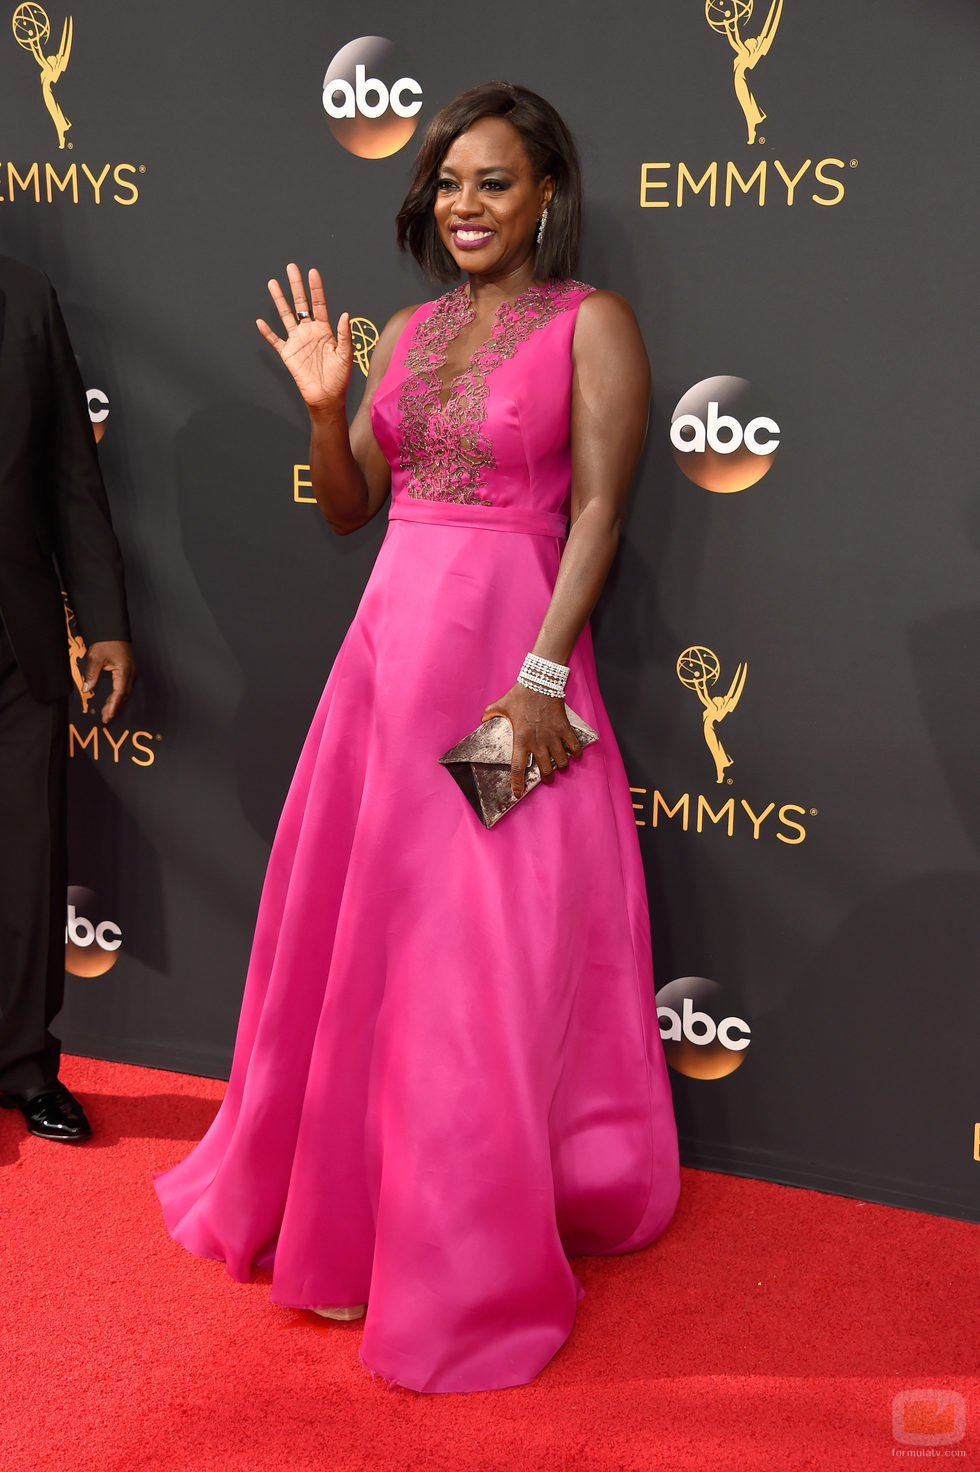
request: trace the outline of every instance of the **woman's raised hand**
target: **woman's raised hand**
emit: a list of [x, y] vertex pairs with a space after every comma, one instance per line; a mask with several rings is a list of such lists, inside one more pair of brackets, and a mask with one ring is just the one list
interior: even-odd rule
[[309, 296], [299, 267], [293, 262], [286, 267], [291, 304], [277, 280], [269, 280], [268, 287], [287, 337], [281, 338], [262, 318], [255, 322], [262, 336], [277, 352], [292, 376], [310, 412], [334, 408], [343, 411], [353, 360], [353, 347], [348, 313], [341, 314], [335, 335], [329, 319], [321, 277], [316, 269], [309, 270]]

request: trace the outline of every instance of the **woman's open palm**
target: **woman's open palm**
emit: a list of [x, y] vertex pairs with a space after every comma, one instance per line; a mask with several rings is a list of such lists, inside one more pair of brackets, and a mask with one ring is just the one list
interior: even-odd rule
[[309, 296], [299, 267], [292, 262], [286, 269], [292, 304], [288, 300], [277, 280], [271, 279], [267, 285], [287, 336], [283, 339], [261, 318], [256, 324], [261, 334], [277, 352], [294, 380], [310, 412], [335, 407], [343, 409], [353, 361], [353, 347], [348, 313], [341, 314], [335, 334], [330, 322], [321, 277], [316, 269], [309, 271]]

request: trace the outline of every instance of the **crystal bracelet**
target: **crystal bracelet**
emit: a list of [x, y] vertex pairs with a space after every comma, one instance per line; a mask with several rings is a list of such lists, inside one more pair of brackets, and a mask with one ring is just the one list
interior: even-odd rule
[[561, 699], [564, 697], [569, 667], [529, 653], [525, 658], [517, 682], [532, 691]]

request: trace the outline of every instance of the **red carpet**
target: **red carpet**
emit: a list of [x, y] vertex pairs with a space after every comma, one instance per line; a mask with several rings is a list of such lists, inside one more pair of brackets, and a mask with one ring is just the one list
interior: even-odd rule
[[[582, 1259], [576, 1267], [587, 1291], [571, 1341], [530, 1387], [484, 1395], [425, 1397], [372, 1382], [357, 1362], [359, 1326], [337, 1326], [269, 1305], [267, 1281], [235, 1285], [219, 1264], [197, 1260], [170, 1242], [159, 1219], [149, 1173], [175, 1163], [210, 1122], [224, 1084], [174, 1074], [72, 1058], [62, 1074], [86, 1104], [98, 1135], [89, 1145], [69, 1147], [27, 1137], [20, 1115], [0, 1114], [0, 1202], [2, 1206], [4, 1346], [0, 1384], [0, 1472], [389, 1472], [628, 1472], [747, 1469], [753, 1472], [865, 1472], [935, 1457], [951, 1467], [980, 1467], [980, 1320], [976, 1279], [979, 1232], [970, 1224], [741, 1179], [686, 1170], [679, 1217], [656, 1247], [625, 1259]], [[893, 1439], [892, 1398], [922, 1388], [959, 1392], [966, 1400], [966, 1436], [953, 1445], [904, 1444]], [[921, 1406], [905, 1429], [930, 1431]]]

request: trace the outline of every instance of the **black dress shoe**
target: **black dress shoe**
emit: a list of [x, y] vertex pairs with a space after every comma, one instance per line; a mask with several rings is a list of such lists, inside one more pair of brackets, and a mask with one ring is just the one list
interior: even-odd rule
[[63, 1084], [57, 1081], [29, 1098], [20, 1093], [0, 1093], [0, 1107], [9, 1109], [16, 1108], [24, 1115], [30, 1133], [42, 1138], [72, 1142], [83, 1141], [91, 1136], [91, 1127], [80, 1104]]

